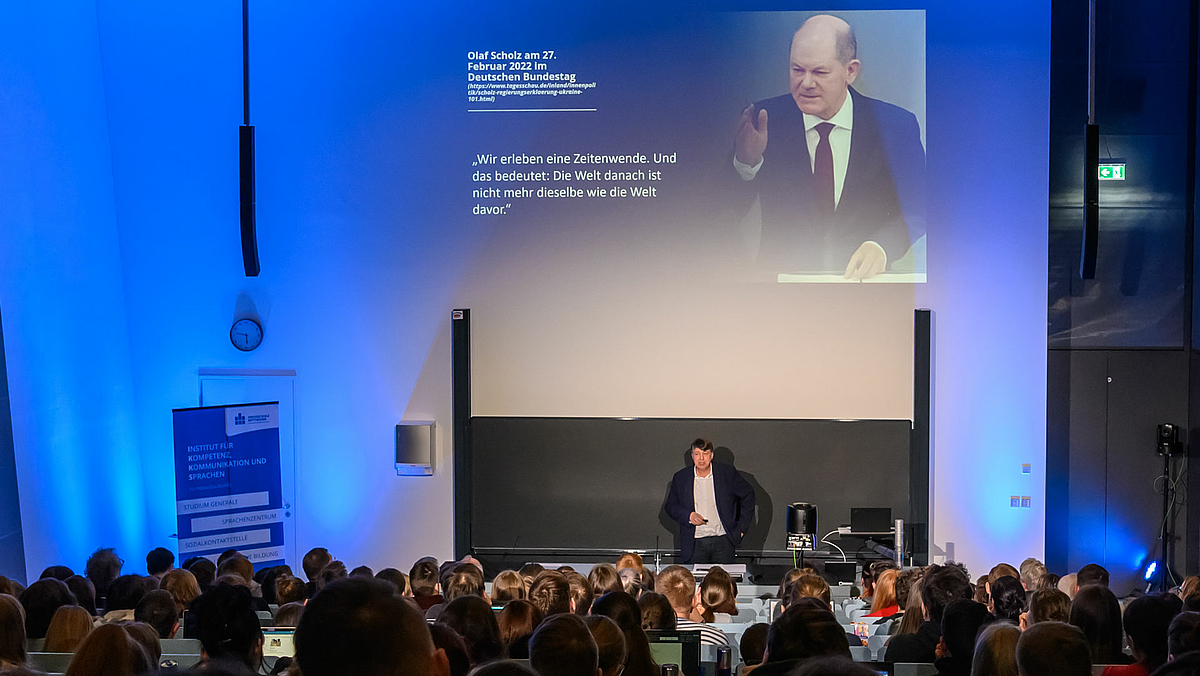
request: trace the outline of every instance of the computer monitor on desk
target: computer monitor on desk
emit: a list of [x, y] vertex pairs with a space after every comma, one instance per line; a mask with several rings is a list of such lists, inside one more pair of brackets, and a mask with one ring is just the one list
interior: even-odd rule
[[651, 654], [655, 662], [661, 665], [666, 664], [677, 664], [680, 668], [680, 673], [684, 676], [701, 676], [700, 661], [700, 652], [701, 638], [699, 630], [686, 631], [672, 630], [647, 630]]

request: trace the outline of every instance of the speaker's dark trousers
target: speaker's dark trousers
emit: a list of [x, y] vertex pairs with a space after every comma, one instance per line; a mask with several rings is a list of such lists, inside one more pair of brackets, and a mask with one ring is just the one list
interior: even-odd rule
[[697, 564], [730, 564], [734, 563], [735, 550], [732, 544], [726, 536], [715, 536], [696, 538], [692, 558], [686, 563]]

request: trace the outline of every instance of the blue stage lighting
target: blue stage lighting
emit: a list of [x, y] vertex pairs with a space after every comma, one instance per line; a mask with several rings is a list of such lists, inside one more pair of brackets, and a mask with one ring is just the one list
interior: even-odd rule
[[1156, 571], [1157, 565], [1157, 561], [1151, 561], [1146, 568], [1144, 575], [1144, 581], [1150, 581], [1153, 577]]

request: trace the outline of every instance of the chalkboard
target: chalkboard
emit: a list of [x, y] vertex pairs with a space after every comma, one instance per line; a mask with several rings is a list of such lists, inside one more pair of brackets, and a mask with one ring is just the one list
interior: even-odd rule
[[677, 470], [690, 466], [689, 445], [696, 437], [710, 438], [716, 447], [716, 461], [733, 464], [756, 490], [756, 518], [741, 547], [742, 553], [785, 548], [787, 504], [799, 501], [817, 504], [820, 535], [849, 523], [850, 507], [890, 507], [894, 518], [908, 518], [910, 506], [910, 420], [719, 419], [475, 417], [471, 419], [471, 538], [473, 547], [637, 549], [675, 548], [679, 530], [662, 509], [671, 477]]

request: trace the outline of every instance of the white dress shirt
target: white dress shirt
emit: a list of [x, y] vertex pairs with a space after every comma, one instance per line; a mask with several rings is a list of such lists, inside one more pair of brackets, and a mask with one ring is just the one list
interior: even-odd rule
[[726, 535], [726, 532], [721, 523], [715, 499], [714, 478], [714, 472], [711, 467], [708, 476], [702, 477], [694, 470], [694, 510], [709, 522], [708, 523], [696, 526], [695, 538]]
[[[851, 145], [853, 122], [853, 97], [847, 94], [843, 105], [832, 117], [827, 120], [803, 112], [803, 118], [806, 132], [805, 137], [811, 169], [815, 170], [815, 155], [821, 137], [815, 126], [826, 121], [835, 125], [829, 134], [829, 142], [832, 153], [834, 176], [834, 194], [835, 206], [840, 203], [846, 176]], [[752, 180], [761, 168], [764, 160], [751, 167], [740, 162], [734, 157], [734, 165], [743, 180]]]

